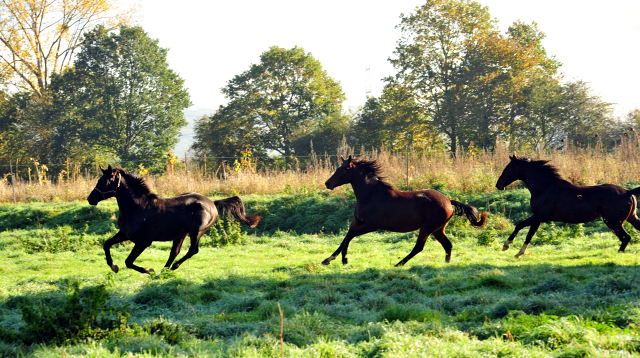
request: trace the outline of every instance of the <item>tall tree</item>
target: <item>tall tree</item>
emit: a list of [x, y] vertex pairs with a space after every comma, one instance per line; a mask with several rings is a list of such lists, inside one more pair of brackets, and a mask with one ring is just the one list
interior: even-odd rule
[[71, 151], [75, 143], [115, 155], [122, 161], [138, 161], [159, 160], [177, 143], [180, 128], [187, 124], [182, 111], [190, 105], [190, 98], [183, 81], [168, 65], [166, 58], [167, 50], [158, 45], [158, 40], [150, 39], [142, 28], [122, 26], [118, 32], [109, 31], [105, 27], [99, 26], [86, 34], [73, 67], [62, 74], [53, 76], [51, 85], [56, 107], [64, 111], [64, 125], [58, 133], [58, 147], [65, 151]]
[[461, 95], [465, 85], [460, 82], [462, 72], [466, 70], [465, 58], [471, 48], [475, 48], [474, 42], [493, 29], [494, 23], [491, 19], [487, 8], [474, 1], [464, 0], [429, 0], [409, 16], [401, 15], [401, 22], [398, 26], [402, 32], [402, 36], [390, 61], [398, 71], [396, 77], [387, 79], [389, 83], [393, 82], [398, 86], [406, 87], [408, 92], [412, 92], [417, 102], [423, 109], [425, 115], [429, 117], [436, 129], [448, 137], [452, 153], [456, 150], [464, 122], [464, 99]]
[[472, 0], [430, 0], [409, 16], [402, 16], [400, 27], [403, 33], [395, 52], [396, 57], [389, 60], [399, 72], [394, 77], [388, 78], [387, 82], [411, 94], [434, 130], [447, 137], [451, 151], [455, 152], [459, 146], [464, 147], [473, 144], [477, 147], [491, 148], [499, 134], [511, 138], [511, 131], [518, 127], [521, 118], [518, 110], [523, 98], [522, 93], [535, 77], [553, 77], [559, 65], [553, 58], [548, 58], [540, 42], [544, 37], [535, 24], [513, 23], [506, 35], [498, 32], [495, 21], [491, 19], [487, 8]]
[[574, 144], [584, 146], [589, 145], [594, 146], [598, 141], [596, 134], [599, 136], [608, 130], [612, 125], [613, 118], [612, 117], [613, 110], [610, 103], [605, 102], [598, 96], [592, 93], [591, 89], [588, 84], [582, 81], [576, 81], [574, 82], [569, 82], [563, 85], [563, 96], [561, 104], [562, 112], [562, 128], [568, 140]]
[[[249, 69], [231, 79], [222, 91], [229, 100], [227, 105], [217, 111], [221, 114], [235, 116], [232, 120], [242, 122], [247, 134], [242, 136], [243, 140], [249, 138], [252, 146], [256, 143], [263, 150], [276, 152], [287, 157], [295, 153], [293, 142], [299, 129], [304, 126], [311, 127], [327, 116], [340, 112], [345, 97], [339, 83], [330, 77], [323, 69], [319, 61], [301, 48], [285, 49], [275, 46], [260, 55], [260, 63], [251, 65]], [[211, 125], [218, 118], [212, 118]]]
[[108, 24], [109, 27], [114, 28], [128, 21], [135, 12], [131, 11], [119, 11], [116, 0], [111, 1], [99, 0], [0, 0], [0, 73], [9, 72], [13, 75], [15, 85], [21, 90], [27, 90], [42, 96], [48, 86], [50, 75], [71, 66], [75, 52], [80, 44], [84, 33], [98, 24]]

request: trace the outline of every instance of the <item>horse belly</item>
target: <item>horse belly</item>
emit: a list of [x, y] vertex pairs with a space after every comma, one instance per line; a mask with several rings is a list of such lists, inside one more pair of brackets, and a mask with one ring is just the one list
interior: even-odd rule
[[589, 222], [597, 219], [602, 216], [601, 210], [594, 205], [593, 205], [576, 202], [575, 203], [571, 203], [559, 208], [556, 207], [548, 218], [548, 221], [556, 221], [571, 224], [576, 224]]
[[392, 211], [388, 212], [380, 222], [380, 229], [395, 232], [409, 232], [421, 229], [425, 220], [423, 214], [420, 210], [416, 209], [417, 210], [410, 210]]

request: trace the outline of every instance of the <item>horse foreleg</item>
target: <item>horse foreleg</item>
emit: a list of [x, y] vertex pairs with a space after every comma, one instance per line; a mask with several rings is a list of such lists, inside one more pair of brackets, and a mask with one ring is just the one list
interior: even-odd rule
[[517, 224], [514, 230], [510, 236], [508, 238], [504, 244], [503, 247], [502, 251], [506, 251], [513, 242], [513, 241], [519, 232], [521, 230], [525, 227], [530, 226], [535, 222], [537, 222], [534, 215]]
[[126, 267], [137, 271], [141, 273], [150, 273], [155, 271], [152, 269], [148, 269], [133, 264], [134, 262], [144, 250], [150, 246], [149, 244], [144, 244], [136, 243], [134, 247], [125, 261]]
[[112, 270], [113, 272], [117, 273], [119, 270], [118, 266], [113, 264], [113, 261], [110, 252], [110, 248], [114, 245], [126, 241], [127, 239], [126, 235], [120, 230], [118, 233], [104, 243], [103, 246], [105, 253], [106, 260], [108, 265]]
[[182, 244], [186, 236], [185, 234], [185, 237], [184, 237], [180, 239], [174, 240], [172, 246], [168, 260], [164, 267], [167, 268], [171, 267], [171, 265], [179, 253], [180, 253]]
[[353, 220], [351, 224], [349, 230], [337, 250], [329, 257], [322, 261], [322, 264], [327, 265], [336, 258], [338, 254], [342, 253], [342, 262], [344, 266], [348, 263], [347, 254], [347, 250], [350, 242], [354, 237], [362, 235], [376, 230], [374, 227], [373, 229], [370, 223], [369, 225], [363, 224], [361, 225], [357, 223], [357, 220]]
[[535, 222], [530, 225], [530, 228], [525, 240], [525, 241], [519, 252], [515, 256], [515, 258], [518, 258], [524, 254], [526, 249], [528, 246], [532, 238], [535, 234], [539, 227], [541, 223], [539, 222]]

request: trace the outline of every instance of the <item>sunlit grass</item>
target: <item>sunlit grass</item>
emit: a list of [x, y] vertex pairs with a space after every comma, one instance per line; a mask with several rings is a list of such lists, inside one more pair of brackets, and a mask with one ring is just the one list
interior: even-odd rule
[[[327, 196], [249, 196], [245, 201], [250, 210], [263, 210], [273, 213], [261, 231], [246, 232], [241, 245], [213, 247], [205, 236], [200, 252], [175, 271], [151, 276], [125, 269], [114, 275], [106, 264], [100, 242], [113, 235], [114, 201], [102, 202], [97, 208], [82, 204], [33, 204], [16, 209], [0, 206], [0, 218], [30, 217], [33, 223], [19, 229], [6, 222], [0, 240], [4, 258], [0, 265], [0, 326], [17, 332], [23, 326], [18, 303], [34, 299], [53, 303], [68, 294], [69, 281], [79, 280], [84, 288], [107, 282], [112, 304], [129, 304], [130, 324], [148, 325], [161, 321], [176, 329], [175, 337], [140, 330], [115, 334], [102, 340], [62, 346], [38, 345], [24, 348], [6, 341], [0, 344], [1, 355], [116, 357], [131, 354], [138, 356], [192, 356], [281, 357], [279, 302], [284, 312], [284, 356], [318, 357], [495, 356], [530, 357], [581, 356], [634, 356], [640, 353], [640, 280], [637, 232], [629, 230], [634, 238], [626, 253], [618, 254], [619, 241], [600, 221], [577, 227], [543, 224], [524, 257], [514, 259], [526, 233], [521, 233], [507, 252], [500, 251], [514, 221], [526, 214], [527, 191], [522, 189], [490, 194], [463, 194], [452, 190], [446, 194], [492, 212], [486, 229], [473, 230], [465, 219], [455, 217], [447, 230], [454, 245], [451, 263], [446, 265], [442, 246], [430, 239], [424, 250], [401, 268], [392, 267], [414, 246], [416, 234], [372, 233], [353, 239], [349, 249], [349, 265], [343, 266], [337, 260], [327, 267], [319, 263], [336, 249], [342, 239], [348, 218], [337, 220], [333, 216], [349, 215], [353, 201]], [[85, 244], [53, 252], [46, 248], [29, 249], [18, 238], [56, 236], [59, 222], [71, 227], [70, 238], [84, 234]], [[169, 254], [169, 243], [154, 243], [135, 263], [160, 271]], [[114, 259], [121, 267], [132, 246], [128, 243], [112, 248]], [[308, 226], [297, 219], [287, 220], [296, 209], [309, 212], [317, 226]], [[325, 227], [327, 233], [312, 233], [318, 225]], [[318, 207], [328, 208], [323, 220]], [[487, 231], [486, 239], [479, 244], [478, 237]]]

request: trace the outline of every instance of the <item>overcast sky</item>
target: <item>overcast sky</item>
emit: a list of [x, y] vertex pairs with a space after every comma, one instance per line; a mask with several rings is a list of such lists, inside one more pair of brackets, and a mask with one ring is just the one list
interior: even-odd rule
[[[260, 54], [275, 45], [286, 48], [301, 47], [318, 59], [330, 76], [340, 82], [347, 97], [345, 108], [356, 108], [364, 103], [368, 71], [373, 95], [379, 95], [383, 85], [382, 78], [395, 73], [387, 60], [392, 55], [400, 33], [396, 28], [401, 13], [409, 14], [424, 1], [400, 0], [380, 2], [349, 0], [306, 1], [302, 0], [194, 1], [142, 0], [140, 23], [151, 37], [159, 39], [161, 47], [169, 48], [169, 66], [186, 81], [195, 109], [214, 109], [227, 102], [219, 90], [234, 76], [248, 69], [251, 64], [258, 63]], [[547, 37], [543, 43], [548, 53], [564, 64], [561, 68], [566, 80], [582, 80], [590, 83], [591, 88], [606, 101], [615, 103], [616, 113], [621, 115], [640, 105], [640, 0], [583, 1], [567, 0], [481, 0], [504, 31], [514, 21], [536, 22]]]

